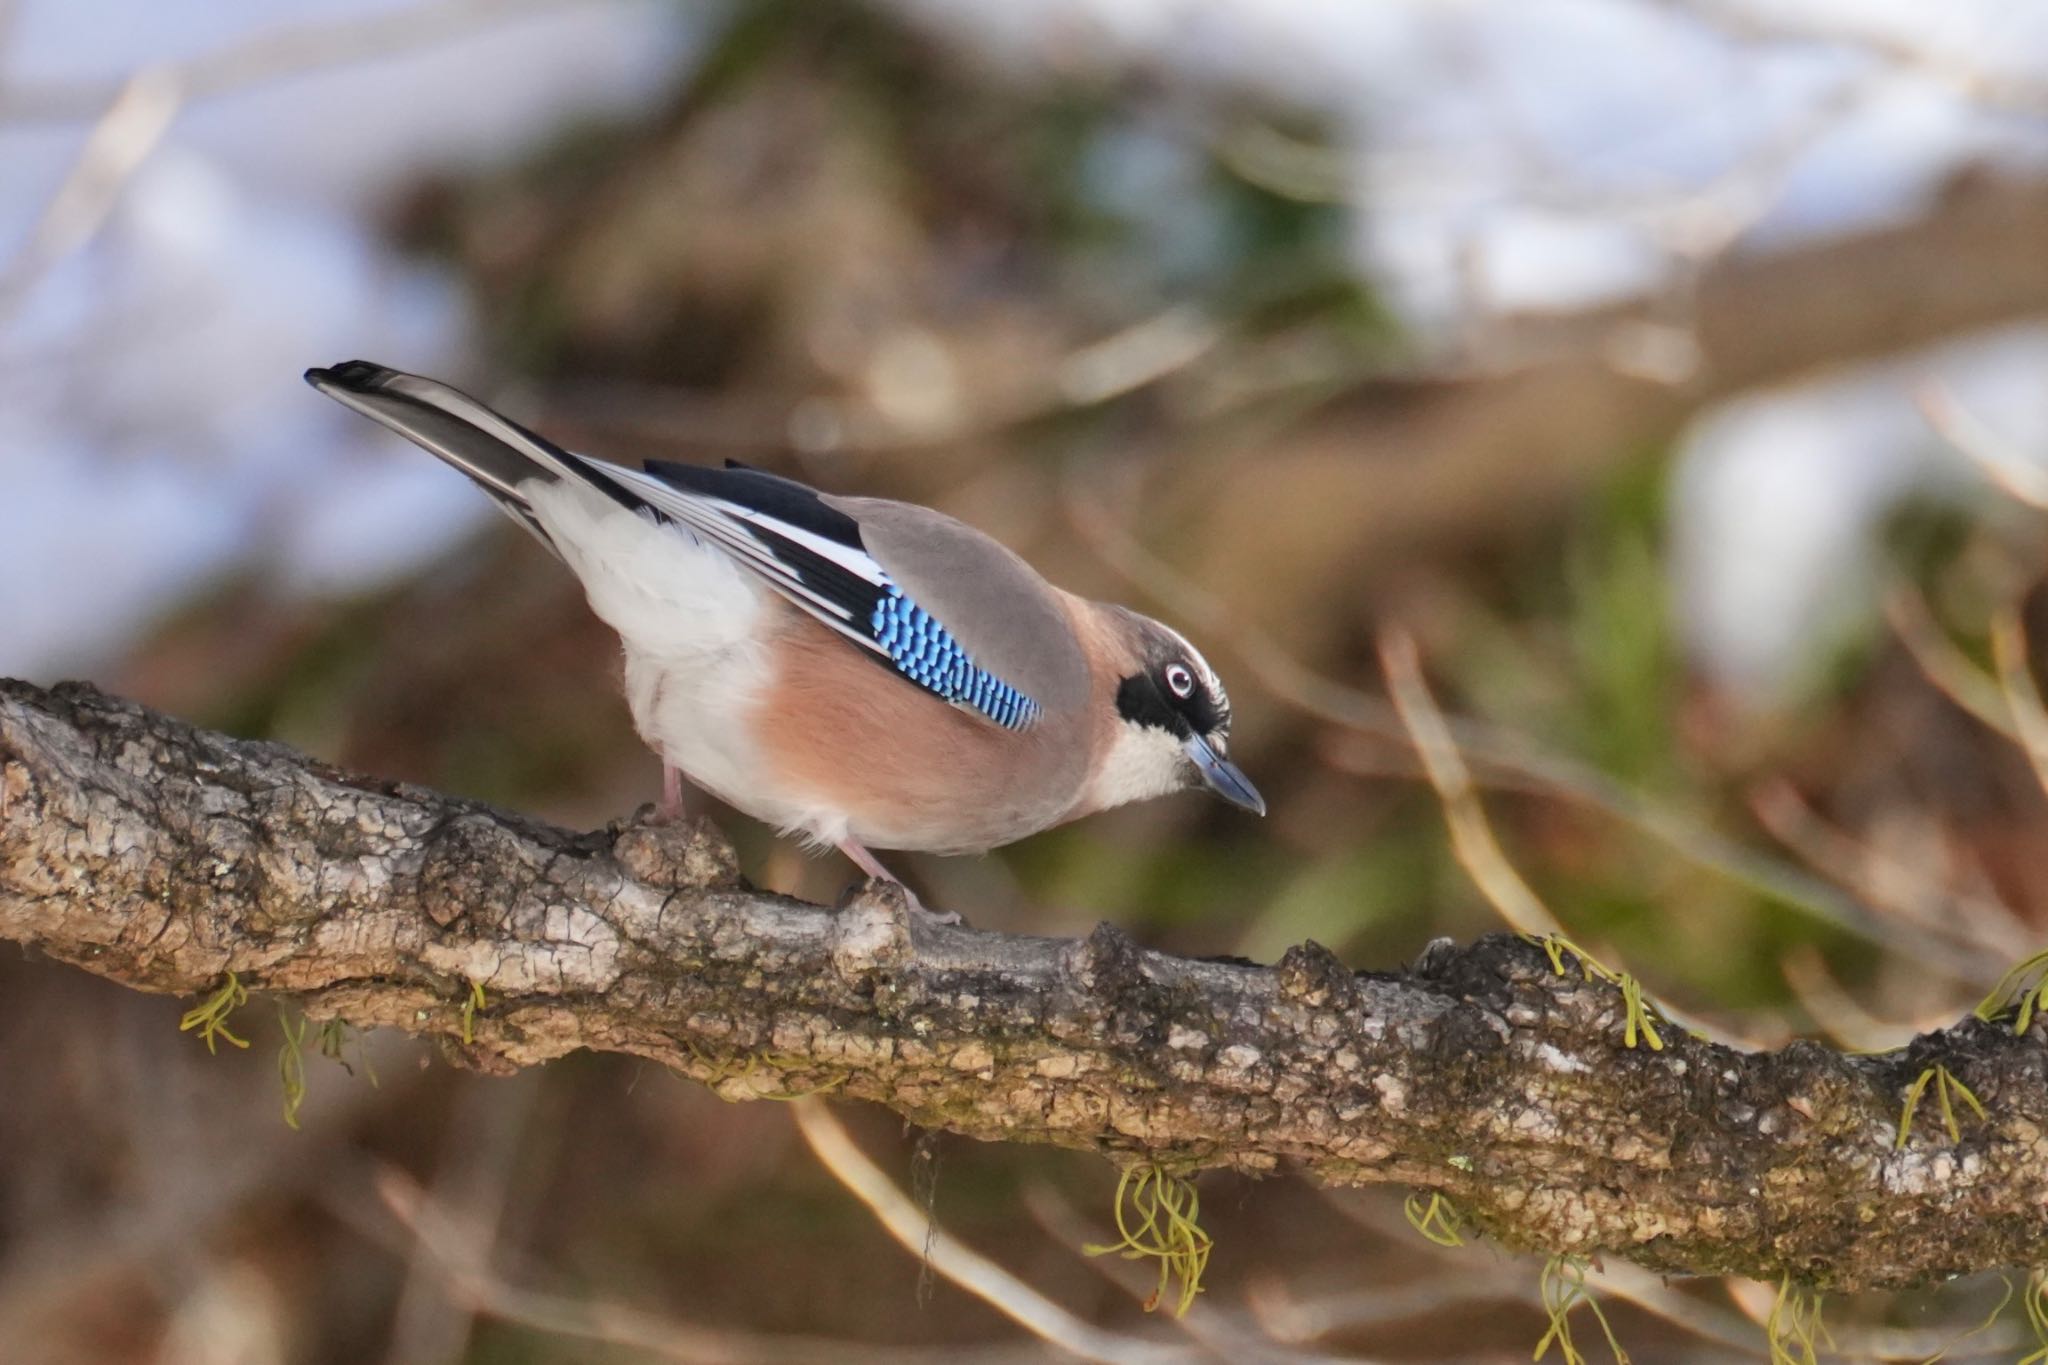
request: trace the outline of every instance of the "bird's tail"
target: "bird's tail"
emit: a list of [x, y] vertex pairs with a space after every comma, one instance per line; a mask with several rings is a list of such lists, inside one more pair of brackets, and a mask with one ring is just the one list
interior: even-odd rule
[[350, 360], [329, 368], [309, 368], [303, 377], [314, 388], [410, 440], [469, 476], [517, 521], [552, 546], [519, 489], [536, 478], [551, 482], [567, 479], [593, 484], [629, 507], [638, 503], [599, 467], [567, 451], [444, 383], [359, 360]]

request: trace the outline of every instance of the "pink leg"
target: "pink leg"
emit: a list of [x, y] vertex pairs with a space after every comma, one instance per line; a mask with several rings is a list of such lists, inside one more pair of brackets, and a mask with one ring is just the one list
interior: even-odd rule
[[963, 922], [957, 913], [933, 911], [924, 907], [915, 893], [876, 859], [873, 854], [857, 841], [847, 839], [836, 845], [850, 860], [872, 880], [890, 882], [901, 889], [912, 911], [943, 923], [956, 924]]
[[663, 763], [663, 793], [658, 809], [658, 818], [665, 822], [678, 818], [682, 812], [682, 775], [679, 768]]
[[860, 843], [849, 839], [838, 844], [838, 848], [858, 867], [872, 879], [902, 885], [901, 881], [885, 867]]

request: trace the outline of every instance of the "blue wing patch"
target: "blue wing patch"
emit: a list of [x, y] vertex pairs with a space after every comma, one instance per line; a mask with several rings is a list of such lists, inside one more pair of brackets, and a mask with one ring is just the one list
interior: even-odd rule
[[1041, 713], [1037, 702], [978, 666], [937, 620], [908, 599], [897, 585], [887, 584], [869, 619], [873, 635], [900, 672], [942, 699], [974, 709], [1005, 729], [1022, 729]]

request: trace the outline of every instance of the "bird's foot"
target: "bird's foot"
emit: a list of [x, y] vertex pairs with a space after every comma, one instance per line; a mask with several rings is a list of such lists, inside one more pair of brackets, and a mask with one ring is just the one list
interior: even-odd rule
[[862, 845], [851, 839], [840, 842], [838, 848], [872, 880], [890, 883], [901, 892], [912, 914], [934, 923], [949, 925], [961, 925], [966, 922], [957, 912], [934, 910], [925, 906], [913, 890], [896, 877]]
[[964, 918], [956, 911], [936, 910], [926, 907], [906, 885], [903, 889], [913, 916], [922, 917], [935, 924], [954, 926], [965, 926]]

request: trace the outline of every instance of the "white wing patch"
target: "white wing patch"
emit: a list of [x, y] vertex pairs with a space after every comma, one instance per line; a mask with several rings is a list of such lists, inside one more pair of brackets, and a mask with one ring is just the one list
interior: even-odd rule
[[753, 531], [756, 527], [815, 555], [880, 595], [891, 585], [888, 575], [872, 557], [860, 550], [732, 502], [679, 489], [643, 471], [602, 464], [599, 469], [670, 520], [735, 557], [745, 567], [759, 574], [792, 603], [873, 653], [887, 655], [874, 636], [868, 616], [814, 589], [785, 557]]

